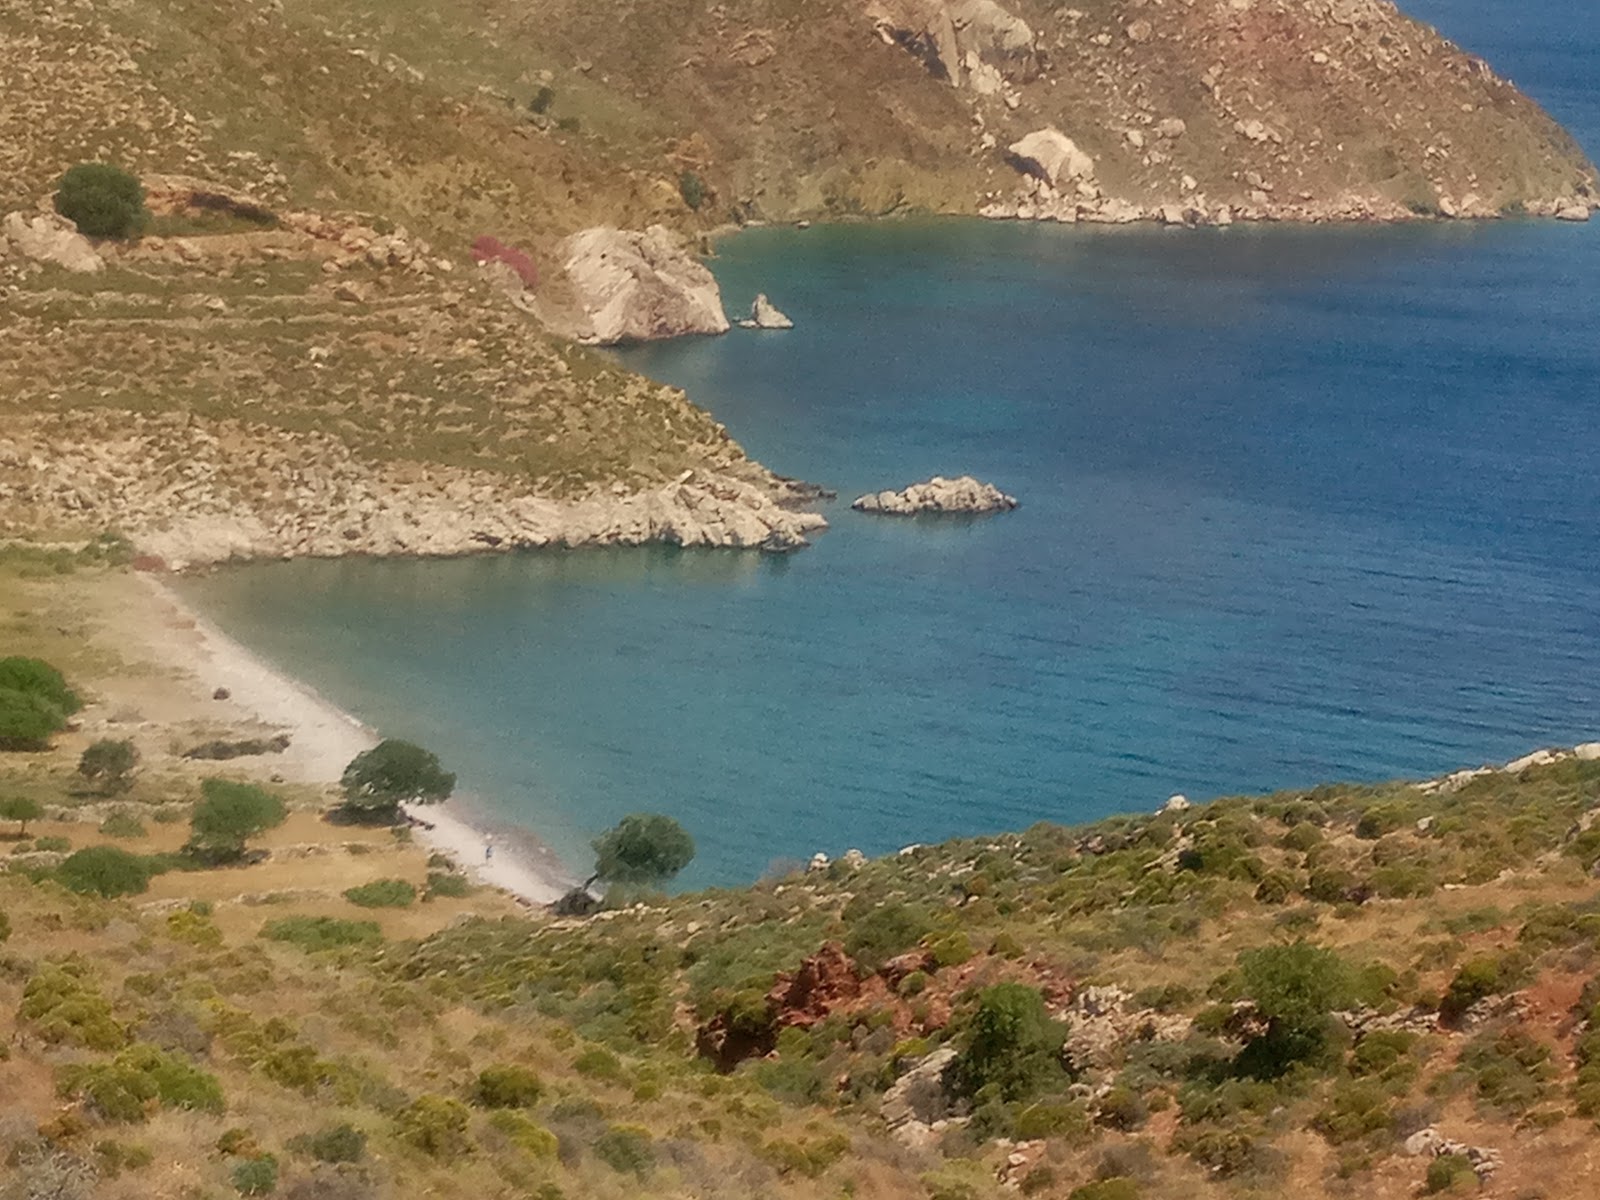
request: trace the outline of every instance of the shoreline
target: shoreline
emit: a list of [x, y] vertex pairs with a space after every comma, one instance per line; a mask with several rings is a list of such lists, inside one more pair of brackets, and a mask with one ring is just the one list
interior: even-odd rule
[[[269, 663], [191, 607], [174, 589], [153, 574], [133, 571], [132, 576], [153, 601], [138, 632], [150, 659], [177, 673], [190, 692], [195, 714], [214, 721], [217, 715], [208, 706], [227, 703], [230, 718], [250, 720], [290, 735], [289, 747], [280, 754], [229, 760], [228, 765], [281, 781], [323, 786], [335, 786], [351, 758], [379, 743], [378, 733], [310, 687]], [[485, 813], [483, 800], [459, 793], [443, 804], [405, 806], [416, 840], [427, 849], [450, 856], [477, 883], [502, 889], [530, 906], [552, 903], [577, 882], [565, 865], [531, 831]], [[220, 688], [229, 692], [226, 702], [211, 698]], [[493, 857], [485, 862], [484, 847], [493, 841]]]

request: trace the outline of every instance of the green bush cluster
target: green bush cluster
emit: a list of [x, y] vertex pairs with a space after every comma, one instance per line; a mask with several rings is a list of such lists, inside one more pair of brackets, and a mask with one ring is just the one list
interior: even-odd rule
[[276, 1190], [278, 1182], [278, 1166], [276, 1158], [269, 1154], [260, 1154], [235, 1164], [231, 1173], [231, 1182], [238, 1195], [251, 1197], [268, 1195]]
[[1007, 1102], [1020, 1102], [1066, 1081], [1059, 1061], [1066, 1030], [1049, 1017], [1041, 991], [1018, 983], [1000, 983], [979, 992], [976, 1009], [961, 1032], [959, 1052], [951, 1064], [948, 1080], [957, 1095], [978, 1097], [984, 1092]]
[[1501, 1113], [1519, 1116], [1525, 1115], [1548, 1096], [1550, 1083], [1557, 1074], [1550, 1047], [1518, 1026], [1509, 1026], [1503, 1029], [1486, 1031], [1474, 1038], [1461, 1050], [1456, 1071], [1471, 1080], [1481, 1106]]
[[292, 944], [310, 952], [353, 946], [378, 944], [383, 940], [380, 928], [375, 921], [354, 921], [322, 916], [298, 916], [276, 919], [269, 922], [262, 928], [260, 936], [266, 939]]
[[236, 861], [244, 855], [248, 840], [282, 824], [287, 819], [287, 809], [282, 800], [258, 786], [217, 778], [207, 778], [201, 782], [202, 798], [196, 805], [191, 818], [191, 835], [184, 851], [199, 861], [212, 865]]
[[58, 1073], [58, 1090], [63, 1097], [82, 1099], [110, 1121], [142, 1122], [156, 1106], [217, 1113], [224, 1108], [223, 1094], [215, 1077], [179, 1057], [147, 1043], [136, 1043], [121, 1051], [110, 1062], [65, 1065]]
[[346, 1122], [324, 1127], [313, 1133], [299, 1135], [289, 1141], [288, 1145], [290, 1150], [325, 1163], [334, 1164], [360, 1162], [365, 1156], [367, 1139], [365, 1134]]
[[68, 685], [60, 671], [39, 659], [22, 656], [0, 657], [0, 750], [38, 750], [48, 745], [50, 738], [66, 726], [67, 718], [82, 707], [81, 701]]
[[383, 879], [346, 889], [342, 895], [354, 905], [370, 908], [391, 907], [408, 907], [416, 901], [417, 891], [414, 885], [399, 879]]
[[399, 1111], [395, 1119], [397, 1136], [405, 1143], [435, 1158], [451, 1160], [471, 1152], [472, 1143], [468, 1133], [471, 1112], [461, 1102], [447, 1097], [429, 1094], [418, 1097]]
[[530, 1108], [537, 1104], [543, 1091], [542, 1083], [532, 1070], [520, 1065], [513, 1064], [486, 1068], [479, 1073], [472, 1090], [472, 1102], [480, 1107], [494, 1109]]
[[131, 739], [101, 739], [93, 743], [81, 753], [77, 772], [107, 795], [126, 790], [131, 783], [131, 776], [140, 759], [139, 753]]
[[615, 1125], [606, 1129], [593, 1143], [592, 1150], [598, 1159], [620, 1174], [632, 1174], [642, 1179], [651, 1173], [655, 1165], [656, 1151], [649, 1132], [639, 1127]]
[[33, 1025], [35, 1034], [47, 1043], [78, 1046], [94, 1050], [113, 1050], [125, 1046], [129, 1040], [126, 1028], [115, 1019], [110, 1003], [89, 980], [90, 970], [87, 964], [73, 959], [62, 963], [42, 965], [30, 978], [25, 986], [18, 1016]]

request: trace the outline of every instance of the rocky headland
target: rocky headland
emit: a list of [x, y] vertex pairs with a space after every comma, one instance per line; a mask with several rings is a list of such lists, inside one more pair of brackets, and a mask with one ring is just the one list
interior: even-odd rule
[[900, 491], [887, 490], [858, 497], [851, 506], [854, 510], [866, 513], [900, 516], [912, 516], [928, 514], [956, 514], [979, 515], [1009, 511], [1018, 507], [1019, 502], [992, 485], [966, 475], [952, 479], [936, 476], [925, 482], [911, 485]]

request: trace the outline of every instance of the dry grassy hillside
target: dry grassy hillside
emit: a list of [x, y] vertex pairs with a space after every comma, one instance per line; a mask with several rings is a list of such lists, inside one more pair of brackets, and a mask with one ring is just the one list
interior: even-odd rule
[[[260, 734], [205, 695], [195, 707], [170, 664], [143, 658], [126, 602], [138, 583], [94, 556], [12, 551], [0, 558], [0, 610], [9, 649], [50, 656], [89, 703], [49, 751], [0, 753], [0, 798], [31, 797], [49, 817], [0, 826], [0, 1195], [5, 1200], [167, 1200], [274, 1194], [289, 1200], [386, 1200], [390, 1197], [970, 1200], [1247, 1200], [1291, 1195], [1401, 1199], [1427, 1194], [1525, 1200], [1582, 1200], [1597, 1195], [1600, 1101], [1600, 744], [1430, 783], [1327, 787], [950, 843], [675, 899], [645, 894], [585, 921], [524, 912], [395, 834], [322, 821], [332, 790], [267, 783], [273, 755], [206, 764], [176, 756], [196, 739]], [[254, 860], [208, 868], [182, 852], [201, 779], [212, 774], [264, 782], [294, 808], [285, 824], [254, 839]], [[80, 751], [96, 736], [131, 736], [146, 754], [131, 787], [109, 798], [74, 771]], [[109, 845], [159, 873], [105, 900], [69, 856]]]

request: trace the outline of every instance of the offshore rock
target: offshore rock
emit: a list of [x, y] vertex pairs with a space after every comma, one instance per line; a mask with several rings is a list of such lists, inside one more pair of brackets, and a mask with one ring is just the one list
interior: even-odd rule
[[586, 323], [578, 340], [603, 345], [662, 339], [690, 334], [722, 334], [730, 328], [716, 280], [708, 269], [688, 252], [676, 234], [657, 224], [642, 232], [599, 227], [573, 234], [559, 244], [556, 251], [577, 295]]
[[794, 327], [793, 321], [771, 303], [765, 293], [758, 293], [752, 305], [750, 317], [740, 321], [740, 327], [765, 330], [788, 330]]
[[860, 512], [892, 515], [947, 514], [983, 514], [1013, 510], [1018, 506], [1018, 501], [991, 485], [966, 475], [952, 480], [937, 476], [924, 483], [914, 484], [900, 492], [884, 491], [859, 497], [852, 503], [852, 508]]

